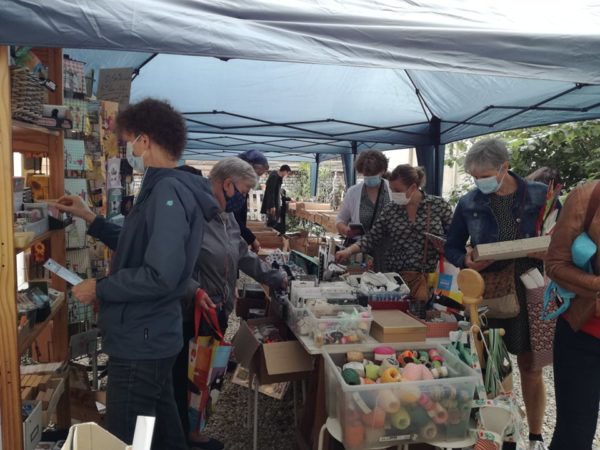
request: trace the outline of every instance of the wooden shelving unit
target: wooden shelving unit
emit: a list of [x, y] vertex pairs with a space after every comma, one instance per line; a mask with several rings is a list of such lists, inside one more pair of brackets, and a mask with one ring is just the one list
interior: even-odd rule
[[37, 244], [45, 241], [51, 238], [55, 232], [60, 230], [51, 230], [47, 232], [46, 232], [35, 238], [26, 246], [21, 248], [17, 247], [15, 247], [15, 253], [18, 253], [23, 252], [33, 247]]
[[[65, 299], [57, 300], [48, 318], [20, 338], [17, 328], [16, 293], [16, 252], [23, 249], [15, 249], [13, 235], [13, 199], [12, 188], [13, 166], [13, 152], [20, 152], [27, 156], [47, 156], [49, 160], [50, 182], [49, 190], [50, 198], [57, 198], [64, 194], [64, 141], [62, 132], [14, 120], [11, 116], [10, 95], [9, 48], [0, 45], [0, 411], [2, 434], [2, 449], [21, 450], [23, 446], [23, 436], [21, 414], [20, 369], [20, 357], [47, 328], [49, 323], [54, 323], [51, 332], [52, 354], [55, 362], [66, 361], [68, 357], [68, 311]], [[49, 104], [63, 104], [63, 84], [62, 49], [32, 49], [49, 69], [49, 78], [56, 82], [56, 92], [49, 94]], [[56, 230], [44, 234], [35, 239], [30, 246], [38, 242], [50, 240], [51, 257], [63, 265], [66, 261], [65, 234], [63, 230]], [[57, 409], [59, 427], [69, 427], [70, 421], [68, 385]], [[62, 293], [66, 292], [66, 282], [53, 276], [51, 286]]]
[[20, 356], [27, 351], [32, 346], [35, 341], [48, 325], [64, 308], [66, 300], [65, 301], [64, 293], [60, 298], [56, 300], [52, 306], [50, 315], [42, 322], [34, 325], [32, 329], [26, 330], [21, 332], [18, 337], [18, 351]]

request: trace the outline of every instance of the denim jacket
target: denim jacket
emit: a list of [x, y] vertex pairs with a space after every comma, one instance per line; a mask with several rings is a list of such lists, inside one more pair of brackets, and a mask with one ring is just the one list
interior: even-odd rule
[[[464, 262], [466, 251], [466, 245], [470, 237], [470, 245], [474, 247], [479, 244], [498, 242], [499, 238], [499, 227], [490, 205], [490, 197], [475, 188], [461, 198], [455, 210], [445, 246], [445, 256], [448, 261], [460, 268], [465, 267]], [[541, 183], [527, 181], [512, 172], [508, 173], [516, 179], [518, 185], [515, 199], [512, 210], [513, 219], [519, 224], [519, 238], [536, 237], [536, 224], [540, 211], [546, 200], [547, 186]]]

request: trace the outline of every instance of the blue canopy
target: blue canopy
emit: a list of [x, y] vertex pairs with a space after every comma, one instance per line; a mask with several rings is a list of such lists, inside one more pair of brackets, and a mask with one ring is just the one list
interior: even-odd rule
[[164, 1], [112, 0], [97, 2], [89, 0], [44, 2], [0, 0], [0, 43], [72, 47], [64, 52], [96, 69], [106, 67], [132, 67], [137, 69], [131, 91], [133, 101], [149, 96], [169, 99], [188, 119], [189, 135], [186, 158], [211, 159], [253, 148], [288, 159], [320, 161], [341, 154], [349, 165], [354, 154], [368, 148], [387, 149], [416, 147], [420, 162], [427, 164], [433, 191], [439, 191], [445, 143], [507, 129], [600, 117], [600, 33], [599, 8], [580, 1], [545, 3], [543, 10], [525, 2], [481, 0], [379, 1], [298, 0], [279, 5], [265, 0], [256, 0], [242, 3], [223, 0]]

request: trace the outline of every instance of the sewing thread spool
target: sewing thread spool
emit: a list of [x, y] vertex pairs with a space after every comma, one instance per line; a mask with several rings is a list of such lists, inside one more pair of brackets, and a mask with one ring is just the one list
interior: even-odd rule
[[364, 358], [364, 354], [362, 352], [358, 351], [349, 351], [351, 352], [347, 352], [347, 361], [350, 362], [363, 362]]
[[411, 423], [411, 419], [409, 414], [407, 410], [401, 407], [396, 413], [391, 416], [390, 421], [393, 427], [399, 430], [404, 430], [409, 427]]
[[414, 352], [410, 350], [406, 350], [401, 353], [398, 357], [398, 361], [402, 367], [405, 367], [407, 363], [412, 363], [416, 362], [416, 360]]
[[394, 357], [395, 359], [395, 350], [392, 348], [388, 346], [380, 346], [376, 348], [373, 351], [374, 360], [378, 362], [381, 362], [390, 357]]
[[359, 377], [364, 378], [365, 376], [365, 370], [364, 365], [360, 362], [350, 362], [345, 364], [344, 363], [343, 369], [346, 370], [346, 369], [353, 370], [357, 373]]
[[424, 439], [426, 441], [430, 441], [434, 439], [437, 435], [437, 429], [436, 425], [431, 422], [428, 423], [428, 424], [421, 428], [420, 433], [420, 434]]
[[420, 398], [421, 392], [418, 386], [411, 383], [401, 383], [399, 387], [395, 392], [397, 397], [402, 404], [416, 404]]
[[390, 368], [394, 368], [398, 369], [399, 368], [399, 364], [395, 358], [390, 357], [383, 360], [378, 370], [378, 375], [381, 377], [386, 370]]
[[397, 412], [401, 407], [400, 402], [396, 397], [391, 390], [386, 389], [380, 392], [377, 397], [377, 405], [381, 407], [386, 413], [393, 414]]
[[428, 351], [419, 351], [418, 354], [418, 361], [422, 364], [427, 365], [425, 366], [430, 367], [431, 363], [430, 358], [427, 352]]

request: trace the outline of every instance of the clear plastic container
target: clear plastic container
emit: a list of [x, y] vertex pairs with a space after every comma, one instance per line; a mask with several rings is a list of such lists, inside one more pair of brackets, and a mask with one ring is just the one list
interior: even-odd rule
[[328, 416], [339, 421], [342, 431], [343, 443], [347, 449], [377, 448], [422, 442], [450, 442], [462, 440], [467, 436], [470, 426], [470, 414], [476, 385], [479, 379], [477, 373], [440, 345], [416, 344], [384, 344], [395, 349], [399, 353], [404, 350], [424, 350], [435, 348], [443, 358], [450, 377], [424, 381], [405, 381], [394, 383], [348, 385], [342, 377], [339, 369], [346, 361], [346, 351], [362, 351], [367, 359], [373, 360], [373, 349], [380, 345], [367, 345], [347, 346], [342, 350], [332, 346], [326, 346], [323, 351], [325, 363], [326, 391]]
[[310, 319], [309, 321], [308, 311], [306, 307], [295, 307], [288, 298], [285, 302], [286, 308], [286, 312], [285, 316], [286, 322], [289, 328], [297, 334], [305, 336], [311, 333]]
[[324, 345], [343, 344], [354, 344], [366, 342], [368, 339], [373, 318], [369, 307], [363, 307], [359, 305], [337, 305], [325, 303], [308, 306], [309, 317], [311, 322], [311, 333], [316, 347], [320, 347]]

